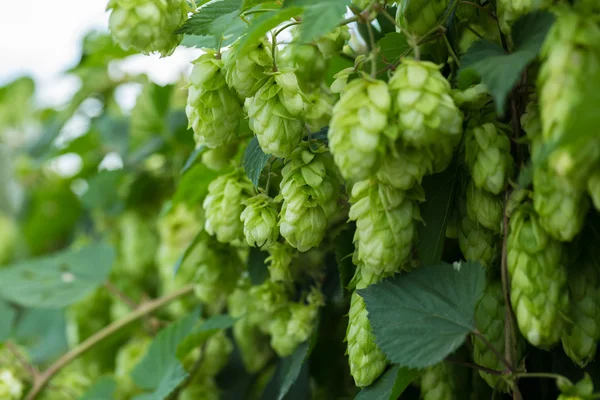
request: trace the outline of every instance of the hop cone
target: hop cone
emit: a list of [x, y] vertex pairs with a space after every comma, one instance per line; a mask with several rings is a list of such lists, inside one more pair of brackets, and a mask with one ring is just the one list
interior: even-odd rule
[[281, 234], [291, 246], [303, 252], [319, 245], [324, 235], [328, 225], [328, 221], [337, 210], [337, 202], [339, 194], [339, 183], [336, 178], [334, 168], [325, 146], [321, 145], [313, 149], [308, 142], [304, 142], [291, 153], [285, 160], [285, 165], [282, 171], [282, 180], [280, 184], [280, 196], [283, 200], [279, 224]]
[[568, 307], [567, 278], [563, 258], [563, 249], [561, 243], [551, 238], [542, 228], [538, 217], [528, 204], [515, 209], [510, 221], [507, 246], [507, 264], [511, 279], [511, 301], [517, 320], [520, 331], [531, 344], [541, 348], [548, 348], [555, 344], [560, 339], [563, 328], [563, 322], [561, 314], [565, 315]]
[[115, 377], [118, 383], [119, 392], [122, 397], [128, 398], [139, 391], [132, 379], [131, 373], [135, 367], [142, 359], [146, 353], [152, 341], [150, 338], [144, 337], [137, 337], [132, 339], [120, 348], [115, 358]]
[[267, 249], [269, 255], [264, 262], [268, 262], [268, 267], [270, 278], [273, 282], [292, 282], [292, 278], [290, 268], [294, 254], [293, 249], [289, 244], [285, 243], [276, 242]]
[[328, 134], [329, 140], [329, 146], [335, 161], [345, 179], [365, 179], [374, 173], [377, 169], [379, 160], [384, 151], [384, 142], [382, 135], [388, 123], [388, 114], [390, 110], [391, 99], [386, 82], [359, 78], [348, 83], [342, 91], [340, 100], [335, 104]]
[[317, 89], [308, 94], [308, 100], [310, 103], [306, 112], [306, 122], [311, 132], [316, 132], [320, 129], [328, 125], [331, 119], [334, 102], [334, 97], [332, 94], [321, 89]]
[[16, 223], [9, 217], [5, 215], [0, 213], [0, 266], [9, 262], [10, 262], [13, 257], [16, 245], [18, 238], [18, 228]]
[[450, 0], [444, 0], [425, 1], [415, 0], [400, 0], [398, 4], [396, 16], [396, 21], [401, 30], [409, 34], [419, 36], [423, 36], [436, 27], [444, 22]]
[[238, 152], [239, 144], [238, 142], [230, 142], [218, 147], [212, 149], [208, 148], [203, 151], [201, 157], [202, 163], [210, 169], [214, 171], [220, 171], [225, 169], [231, 165], [231, 161]]
[[[203, 378], [210, 378], [218, 375], [226, 365], [233, 350], [233, 343], [223, 330], [213, 334], [208, 337], [199, 335], [197, 340], [190, 340], [190, 344], [196, 346], [191, 350], [181, 346], [178, 349], [178, 356], [186, 370], [191, 370], [199, 359], [198, 373]], [[186, 354], [180, 354], [185, 349]]]
[[187, 19], [187, 8], [185, 0], [150, 0], [146, 1], [136, 0], [109, 0], [107, 9], [112, 10], [109, 20], [109, 28], [114, 41], [125, 49], [133, 49], [145, 54], [158, 52], [163, 56], [171, 55], [182, 39], [184, 35], [174, 35], [175, 30]]
[[242, 170], [236, 170], [228, 174], [220, 176], [210, 183], [207, 195], [203, 203], [206, 217], [205, 228], [209, 234], [216, 236], [217, 240], [223, 243], [238, 243], [244, 236], [244, 225], [240, 217], [244, 209], [244, 202], [253, 195], [253, 188], [251, 183]]
[[421, 398], [424, 400], [453, 400], [457, 399], [456, 385], [453, 367], [447, 363], [442, 362], [440, 363], [428, 368], [422, 373], [420, 378], [421, 394]]
[[264, 152], [278, 157], [287, 157], [301, 140], [305, 128], [303, 120], [306, 104], [293, 69], [283, 68], [279, 72], [271, 73], [270, 77], [256, 93], [253, 97], [246, 99], [245, 108], [248, 114], [250, 128], [256, 135], [260, 145]]
[[503, 200], [501, 196], [497, 196], [483, 190], [477, 188], [472, 181], [469, 181], [466, 194], [466, 205], [467, 215], [469, 219], [496, 233], [500, 233], [502, 225], [503, 209]]
[[0, 398], [7, 400], [19, 400], [22, 398], [24, 390], [24, 386], [20, 379], [16, 375], [12, 369], [7, 367], [2, 367], [4, 368], [0, 368]]
[[84, 374], [82, 370], [84, 366], [82, 363], [75, 363], [66, 368], [63, 369], [53, 378], [51, 387], [46, 388], [39, 398], [42, 400], [64, 400], [66, 397], [80, 399], [92, 383], [92, 379]]
[[204, 145], [210, 148], [216, 148], [229, 142], [236, 136], [239, 122], [242, 118], [242, 107], [238, 98], [234, 91], [227, 86], [223, 69], [223, 61], [216, 58], [215, 53], [211, 51], [202, 55], [195, 61], [190, 77], [190, 84], [186, 112], [190, 126], [194, 132], [194, 137], [197, 145]]
[[344, 25], [345, 26], [338, 27], [332, 31], [329, 32], [316, 40], [316, 44], [318, 48], [325, 58], [325, 59], [329, 59], [339, 54], [342, 50], [345, 44], [350, 38], [350, 33], [348, 27]]
[[501, 30], [506, 34], [510, 33], [512, 24], [519, 18], [538, 9], [545, 8], [552, 3], [550, 0], [498, 0], [497, 5], [497, 10], [498, 18]]
[[[486, 86], [482, 84], [476, 84], [464, 90], [454, 89], [451, 91], [451, 95], [454, 101], [459, 108], [467, 110], [480, 110], [489, 102], [490, 98], [489, 92]], [[470, 9], [474, 8], [470, 6], [465, 6]]]
[[[279, 64], [285, 67], [295, 69], [299, 83], [303, 90], [307, 90], [319, 86], [323, 79], [327, 70], [327, 63], [323, 54], [315, 43], [303, 43], [294, 41], [283, 48], [279, 55]], [[293, 30], [294, 39], [297, 38], [297, 30]]]
[[451, 89], [449, 83], [439, 71], [440, 67], [430, 62], [404, 59], [402, 63], [396, 70], [389, 83], [393, 101], [393, 111], [397, 116], [401, 136], [407, 143], [416, 147], [443, 146], [449, 149], [446, 153], [451, 154], [454, 147], [459, 143], [462, 132], [462, 114], [455, 104], [450, 94]]
[[154, 265], [154, 250], [157, 246], [158, 239], [153, 225], [149, 218], [134, 211], [127, 211], [119, 218], [117, 227], [119, 240], [118, 252], [119, 256], [119, 273], [139, 281], [151, 273]]
[[510, 141], [508, 137], [501, 128], [491, 123], [487, 123], [473, 128], [468, 129], [465, 135], [465, 152], [466, 162], [473, 180], [477, 188], [483, 189], [493, 194], [499, 194], [503, 189], [512, 171], [513, 160], [510, 151]]
[[497, 235], [492, 231], [486, 228], [475, 221], [471, 220], [468, 216], [463, 216], [460, 220], [459, 225], [458, 236], [459, 246], [466, 260], [473, 261], [478, 261], [484, 266], [488, 268], [494, 264], [498, 257], [499, 248]]
[[244, 201], [245, 208], [240, 217], [244, 227], [244, 235], [249, 246], [258, 247], [269, 247], [278, 239], [277, 220], [277, 207], [275, 203], [271, 198], [264, 194], [259, 194]]
[[383, 183], [397, 189], [405, 190], [409, 190], [415, 186], [420, 185], [424, 176], [433, 172], [434, 166], [433, 155], [425, 151], [406, 146], [399, 141], [392, 145], [381, 162], [380, 168], [377, 172], [377, 179]]
[[354, 241], [356, 248], [354, 255], [355, 264], [361, 264], [363, 270], [368, 270], [375, 274], [397, 271], [405, 265], [409, 259], [416, 234], [416, 226], [415, 221], [420, 218], [419, 208], [415, 200], [411, 199], [405, 191], [399, 190], [374, 180], [372, 181], [362, 181], [355, 184], [352, 191], [349, 219], [356, 221], [356, 231], [354, 237]]
[[271, 53], [271, 47], [266, 39], [262, 39], [253, 47], [241, 55], [235, 51], [237, 43], [233, 45], [231, 50], [224, 52], [223, 57], [226, 81], [230, 88], [234, 89], [242, 100], [254, 96], [268, 78], [265, 72], [273, 66], [273, 59]]
[[194, 379], [193, 383], [192, 383], [183, 388], [178, 397], [179, 400], [221, 400], [221, 395], [220, 390], [214, 379], [210, 377], [201, 377]]
[[595, 170], [590, 176], [587, 183], [587, 188], [590, 196], [593, 202], [594, 206], [597, 210], [600, 210], [600, 165], [597, 165]]
[[571, 265], [568, 272], [569, 306], [568, 316], [571, 323], [567, 323], [562, 338], [562, 343], [566, 354], [578, 365], [583, 368], [593, 359], [596, 353], [596, 343], [600, 338], [600, 259], [596, 250], [584, 251], [584, 256], [575, 265]]
[[589, 208], [589, 201], [585, 193], [572, 185], [564, 179], [555, 175], [553, 172], [543, 168], [535, 168], [533, 180], [534, 188], [533, 197], [534, 207], [539, 217], [539, 222], [544, 229], [554, 238], [561, 241], [571, 241], [581, 230], [583, 226], [585, 217]]

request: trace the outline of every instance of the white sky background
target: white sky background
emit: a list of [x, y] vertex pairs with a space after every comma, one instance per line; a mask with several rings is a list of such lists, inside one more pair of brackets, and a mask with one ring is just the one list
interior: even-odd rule
[[[63, 71], [76, 64], [81, 56], [80, 50], [81, 42], [86, 33], [93, 29], [107, 29], [108, 14], [105, 10], [108, 0], [30, 0], [26, 1], [0, 0], [0, 86], [20, 76], [31, 75], [36, 81], [38, 103], [45, 105], [56, 105], [65, 104], [78, 86], [77, 79], [64, 77]], [[173, 56], [161, 59], [157, 56], [132, 56], [121, 67], [129, 73], [147, 72], [153, 80], [160, 84], [174, 82], [180, 74], [189, 70], [191, 61], [198, 56], [198, 50], [178, 48]], [[135, 99], [136, 89], [129, 93], [122, 93], [124, 105], [131, 106]]]

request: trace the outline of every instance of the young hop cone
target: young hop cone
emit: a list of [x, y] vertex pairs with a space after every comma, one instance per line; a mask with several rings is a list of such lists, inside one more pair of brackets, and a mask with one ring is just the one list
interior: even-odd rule
[[152, 221], [146, 216], [131, 210], [129, 210], [120, 216], [117, 223], [118, 242], [119, 269], [118, 273], [136, 281], [141, 281], [150, 274], [154, 266], [155, 250], [158, 244], [158, 238]]
[[458, 400], [455, 380], [454, 369], [452, 365], [444, 362], [441, 362], [424, 370], [420, 377], [421, 398], [424, 400]]
[[189, 122], [189, 126], [194, 130], [194, 139], [198, 145], [204, 145], [209, 148], [216, 148], [228, 143], [236, 137], [239, 123], [242, 118], [242, 106], [235, 92], [227, 86], [223, 64], [223, 60], [217, 58], [215, 51], [209, 51], [195, 60], [190, 76], [190, 82], [186, 112]]
[[240, 217], [244, 209], [244, 201], [253, 196], [254, 190], [251, 183], [241, 169], [239, 169], [225, 175], [221, 175], [211, 182], [208, 189], [208, 193], [203, 203], [206, 217], [205, 228], [208, 233], [215, 236], [219, 242], [237, 244], [244, 238], [244, 225]]
[[327, 152], [326, 146], [314, 144], [314, 149], [309, 142], [302, 142], [285, 160], [285, 165], [282, 171], [282, 180], [280, 184], [280, 194], [275, 200], [283, 200], [279, 224], [281, 234], [291, 246], [303, 252], [319, 245], [326, 231], [329, 219], [336, 213], [339, 194], [339, 184], [333, 164]]
[[597, 342], [600, 338], [600, 254], [597, 249], [584, 250], [584, 255], [575, 263], [569, 267], [568, 274], [569, 304], [568, 320], [562, 338], [563, 350], [579, 367], [583, 368], [596, 356]]
[[469, 181], [466, 192], [466, 205], [467, 215], [471, 221], [475, 221], [484, 227], [498, 234], [501, 230], [504, 207], [502, 196], [492, 194], [484, 190], [478, 188], [474, 185], [473, 181]]
[[386, 82], [363, 77], [354, 80], [347, 84], [342, 91], [340, 99], [334, 106], [328, 134], [330, 150], [341, 173], [344, 178], [357, 180], [366, 178], [375, 173], [380, 159], [385, 150], [385, 144], [383, 138], [384, 130], [388, 124], [388, 116], [391, 105], [391, 99]]
[[277, 239], [279, 235], [277, 227], [277, 216], [278, 212], [276, 203], [268, 196], [264, 194], [259, 194], [244, 201], [246, 207], [240, 216], [244, 226], [244, 235], [249, 246], [256, 247], [270, 247]]
[[400, 141], [395, 141], [387, 150], [376, 176], [379, 181], [394, 188], [404, 190], [409, 190], [416, 186], [420, 185], [424, 176], [433, 172], [434, 168], [434, 164], [433, 155], [429, 152], [405, 145]]
[[220, 171], [225, 169], [230, 166], [234, 157], [238, 151], [240, 143], [237, 141], [233, 141], [212, 149], [208, 148], [203, 151], [201, 155], [202, 164], [214, 171]]
[[498, 0], [497, 5], [497, 11], [500, 27], [503, 33], [508, 34], [511, 32], [511, 28], [514, 22], [519, 18], [527, 14], [537, 10], [546, 8], [553, 3], [549, 0]]
[[245, 53], [239, 54], [236, 50], [240, 42], [236, 42], [229, 51], [225, 51], [222, 56], [224, 62], [225, 76], [228, 86], [236, 91], [242, 100], [254, 96], [260, 88], [269, 77], [266, 73], [268, 69], [272, 69], [273, 63], [270, 44], [264, 37]]
[[118, 393], [120, 398], [129, 398], [141, 391], [135, 384], [131, 376], [131, 373], [135, 367], [142, 359], [145, 355], [152, 341], [149, 337], [134, 337], [121, 347], [115, 357], [115, 378], [118, 384]]
[[513, 160], [510, 151], [510, 141], [503, 128], [491, 123], [485, 123], [479, 126], [468, 128], [465, 134], [465, 154], [466, 162], [474, 183], [477, 188], [483, 189], [493, 194], [498, 194], [503, 190], [506, 183], [512, 172]]
[[432, 1], [412, 0], [400, 0], [398, 4], [396, 16], [396, 21], [401, 31], [405, 32], [411, 35], [423, 36], [439, 25], [444, 25], [444, 16], [449, 15], [447, 7], [451, 4], [450, 0], [436, 0]]
[[146, 54], [157, 52], [164, 56], [171, 55], [184, 36], [173, 34], [187, 18], [188, 9], [185, 0], [109, 0], [106, 10], [111, 10], [109, 21], [109, 28], [114, 41], [125, 49], [132, 49]]
[[304, 95], [300, 89], [294, 70], [289, 68], [283, 68], [276, 72], [271, 72], [269, 78], [256, 93], [254, 96], [245, 100], [245, 108], [248, 115], [250, 128], [255, 134], [261, 147], [265, 153], [279, 157], [286, 157], [295, 149], [301, 140], [305, 130], [304, 121], [304, 116], [307, 105]]
[[290, 269], [294, 254], [294, 248], [287, 243], [275, 242], [267, 249], [269, 256], [264, 260], [268, 264], [268, 268], [271, 281], [276, 282], [292, 282], [292, 277]]
[[458, 236], [459, 246], [466, 260], [473, 261], [479, 261], [484, 267], [489, 268], [493, 266], [499, 255], [498, 237], [493, 231], [474, 221], [466, 214], [460, 218], [458, 230]]
[[21, 400], [24, 393], [24, 385], [11, 368], [9, 366], [0, 368], [0, 398], [7, 400]]
[[563, 245], [548, 235], [542, 227], [536, 214], [529, 204], [525, 204], [518, 207], [511, 216], [507, 244], [507, 264], [511, 279], [511, 301], [521, 333], [533, 345], [544, 349], [552, 347], [561, 337], [563, 330], [563, 315], [568, 315], [568, 306], [567, 273], [564, 263], [564, 254]]

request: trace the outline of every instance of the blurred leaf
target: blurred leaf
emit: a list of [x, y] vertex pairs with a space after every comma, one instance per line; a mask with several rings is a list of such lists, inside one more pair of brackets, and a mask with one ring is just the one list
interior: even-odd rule
[[266, 258], [269, 257], [269, 253], [260, 249], [254, 247], [250, 247], [250, 253], [248, 259], [248, 271], [252, 285], [259, 285], [263, 283], [269, 276], [268, 268], [266, 262]]
[[328, 66], [325, 78], [325, 83], [329, 88], [334, 81], [334, 77], [337, 73], [346, 68], [353, 67], [354, 63], [349, 59], [342, 57], [338, 55], [334, 55], [328, 62]]
[[188, 172], [181, 177], [174, 195], [173, 196], [173, 204], [174, 206], [179, 203], [183, 203], [194, 206], [199, 206], [208, 192], [208, 187], [211, 182], [219, 176], [223, 172], [214, 171], [209, 169], [203, 164], [197, 164], [188, 170]]
[[82, 55], [77, 67], [83, 66], [92, 67], [106, 67], [110, 61], [124, 58], [138, 53], [134, 50], [126, 50], [114, 43], [109, 33], [101, 31], [93, 31], [84, 36], [83, 43]]
[[143, 87], [141, 92], [138, 96], [134, 107], [131, 114], [130, 147], [134, 149], [150, 140], [157, 139], [156, 136], [165, 136], [167, 132], [166, 117], [168, 114], [171, 97], [174, 87], [173, 85], [160, 86], [152, 82], [147, 82]]
[[311, 347], [309, 341], [299, 345], [292, 355], [282, 360], [283, 379], [279, 393], [278, 400], [282, 400], [287, 394], [300, 374], [302, 368], [310, 353]]
[[254, 44], [258, 42], [260, 38], [266, 35], [271, 29], [275, 28], [282, 23], [302, 13], [302, 8], [298, 7], [291, 7], [271, 12], [267, 12], [259, 16], [252, 21], [245, 34], [240, 40], [240, 43], [237, 49], [238, 54], [243, 54], [249, 50]]
[[12, 331], [13, 325], [15, 321], [16, 315], [15, 309], [5, 302], [0, 300], [0, 343], [8, 339]]
[[20, 188], [13, 178], [13, 171], [11, 159], [11, 150], [0, 142], [0, 213], [11, 215], [16, 215], [21, 204], [22, 192]]
[[246, 174], [256, 188], [258, 187], [260, 176], [265, 166], [270, 158], [270, 155], [264, 153], [258, 142], [258, 140], [255, 135], [250, 142], [244, 154], [243, 164]]
[[453, 201], [458, 172], [458, 162], [455, 160], [446, 170], [440, 173], [428, 176], [423, 181], [423, 188], [427, 194], [427, 198], [425, 203], [421, 204], [421, 216], [424, 222], [419, 227], [418, 238], [419, 236], [418, 251], [423, 265], [438, 264], [441, 260], [445, 240], [446, 228], [452, 211]]
[[60, 308], [79, 301], [106, 280], [115, 257], [114, 251], [111, 246], [101, 243], [87, 246], [77, 250], [69, 250], [47, 256], [25, 261], [5, 267], [0, 272], [0, 297], [25, 307], [46, 308]]
[[185, 317], [173, 323], [159, 332], [152, 342], [148, 350], [141, 361], [134, 369], [131, 374], [132, 377], [137, 386], [144, 389], [153, 391], [152, 393], [136, 396], [136, 399], [140, 399], [148, 400], [153, 399], [162, 400], [172, 392], [188, 375], [176, 356], [178, 346], [192, 330], [196, 324], [200, 316], [199, 309], [197, 309]]
[[415, 369], [403, 368], [397, 365], [391, 367], [371, 385], [361, 390], [354, 400], [397, 400], [404, 391], [418, 376], [420, 371]]
[[81, 196], [81, 201], [85, 209], [118, 210], [121, 203], [118, 189], [125, 176], [125, 170], [104, 170], [99, 172], [88, 181], [88, 190]]
[[323, 141], [326, 144], [328, 144], [328, 138], [329, 126], [327, 126], [320, 129], [320, 130], [316, 132], [311, 134], [311, 139]]
[[411, 50], [411, 47], [408, 43], [405, 36], [396, 32], [386, 34], [378, 43], [379, 49], [378, 55], [380, 63], [383, 63], [382, 67], [387, 65], [394, 64], [399, 60], [401, 56]]
[[369, 320], [373, 328], [377, 343], [392, 363], [411, 368], [426, 368], [439, 362], [463, 344], [468, 334], [476, 330], [474, 319], [475, 306], [482, 296], [485, 286], [485, 270], [477, 263], [462, 263], [429, 265], [416, 270], [393, 277], [358, 291], [366, 303]]
[[195, 163], [200, 155], [203, 153], [206, 148], [205, 145], [201, 145], [194, 150], [187, 159], [181, 171], [181, 175], [185, 174]]
[[136, 149], [130, 153], [125, 161], [125, 168], [134, 167], [140, 164], [144, 161], [149, 157], [160, 152], [164, 148], [166, 144], [165, 138], [160, 136], [154, 136], [149, 138], [146, 142], [142, 144]]
[[203, 322], [198, 329], [199, 332], [203, 332], [216, 331], [220, 330], [227, 329], [233, 326], [238, 319], [232, 317], [228, 315], [216, 315], [209, 318]]
[[200, 7], [184, 24], [176, 33], [180, 33], [201, 36], [212, 36], [218, 39], [222, 36], [239, 17], [241, 12], [242, 0], [211, 0]]
[[347, 293], [347, 288], [355, 273], [356, 267], [352, 261], [352, 255], [355, 249], [353, 241], [355, 230], [355, 224], [349, 225], [349, 228], [342, 231], [335, 239], [335, 257], [338, 267], [340, 278], [340, 282], [344, 293]]
[[310, 42], [334, 30], [343, 19], [346, 11], [346, 7], [350, 4], [350, 0], [297, 0], [293, 1], [286, 1], [284, 7], [303, 6], [304, 10], [302, 23], [300, 26], [300, 40], [304, 43]]
[[79, 400], [102, 400], [113, 399], [117, 386], [117, 384], [113, 377], [108, 376], [104, 376], [97, 380], [86, 392]]
[[96, 128], [100, 133], [102, 139], [103, 145], [107, 150], [107, 152], [115, 152], [124, 157], [129, 150], [129, 134], [130, 130], [129, 121], [123, 117], [119, 118], [113, 117], [105, 114], [92, 120], [92, 126]]
[[66, 320], [63, 310], [45, 309], [26, 309], [21, 315], [15, 328], [13, 336], [17, 342], [27, 348], [32, 363], [36, 365], [46, 363], [67, 351], [68, 347], [66, 332]]

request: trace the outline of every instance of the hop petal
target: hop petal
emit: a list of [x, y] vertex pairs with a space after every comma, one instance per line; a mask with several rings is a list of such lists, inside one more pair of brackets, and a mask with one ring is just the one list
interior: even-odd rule
[[244, 201], [246, 207], [240, 216], [241, 220], [244, 225], [244, 234], [249, 245], [255, 247], [271, 246], [276, 241], [278, 236], [277, 223], [277, 209], [276, 205], [271, 198], [263, 194], [259, 194]]

